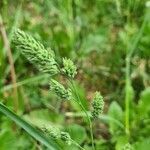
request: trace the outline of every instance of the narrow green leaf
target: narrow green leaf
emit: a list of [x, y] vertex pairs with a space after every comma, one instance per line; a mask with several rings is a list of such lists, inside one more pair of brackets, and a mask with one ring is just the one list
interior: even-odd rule
[[[47, 74], [41, 74], [43, 75], [39, 75], [25, 79], [16, 83], [15, 87], [18, 87], [26, 84], [30, 85], [29, 84], [33, 83], [37, 84], [38, 82], [39, 81], [44, 78], [44, 79], [48, 79], [49, 75]], [[0, 93], [4, 92], [5, 91], [11, 90], [13, 88], [13, 84], [8, 84], [10, 85], [7, 85], [0, 89]]]
[[1, 112], [5, 115], [10, 119], [16, 123], [16, 124], [22, 128], [30, 135], [40, 142], [48, 148], [48, 149], [53, 150], [60, 150], [60, 149], [55, 143], [55, 142], [48, 138], [38, 130], [33, 127], [28, 123], [21, 118], [11, 111], [5, 106], [1, 103], [0, 104], [0, 112]]

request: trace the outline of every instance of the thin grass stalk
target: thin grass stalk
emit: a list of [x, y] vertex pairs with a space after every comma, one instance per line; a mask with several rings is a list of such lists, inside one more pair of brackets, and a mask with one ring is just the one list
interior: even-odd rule
[[[125, 132], [129, 138], [130, 134], [130, 124], [129, 120], [130, 112], [129, 108], [130, 106], [130, 93], [129, 89], [132, 83], [130, 75], [131, 71], [131, 59], [134, 52], [141, 38], [145, 27], [147, 22], [148, 16], [146, 12], [144, 19], [144, 20], [137, 35], [132, 43], [129, 44], [127, 48], [126, 61], [125, 77], [126, 81], [125, 86]], [[128, 20], [129, 22], [129, 19]]]
[[82, 104], [81, 100], [78, 93], [77, 92], [76, 87], [74, 85], [73, 80], [70, 80], [70, 82], [75, 93], [78, 100], [76, 100], [76, 101], [80, 107], [81, 107], [87, 118], [90, 130], [90, 134], [92, 145], [92, 149], [95, 150], [94, 141], [93, 133], [92, 124], [91, 120], [85, 108]]
[[72, 139], [71, 138], [72, 143], [78, 147], [80, 148], [78, 149], [85, 150], [84, 148], [80, 146], [77, 142]]

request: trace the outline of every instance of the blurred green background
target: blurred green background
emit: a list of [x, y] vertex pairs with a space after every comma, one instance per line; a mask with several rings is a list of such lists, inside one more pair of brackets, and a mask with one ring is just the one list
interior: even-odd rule
[[[41, 73], [20, 54], [11, 44], [12, 33], [15, 28], [19, 28], [30, 34], [46, 46], [45, 47], [53, 49], [55, 52], [57, 60], [61, 62], [61, 57], [67, 57], [72, 59], [78, 68], [78, 74], [76, 77], [76, 87], [82, 98], [85, 102], [84, 105], [90, 109], [90, 101], [93, 95], [94, 91], [101, 91], [105, 101], [105, 110], [100, 121], [95, 122], [93, 126], [95, 143], [97, 150], [121, 150], [122, 146], [129, 142], [136, 150], [149, 150], [150, 144], [150, 18], [150, 1], [144, 0], [49, 0], [12, 0], [0, 0], [0, 88], [0, 101], [5, 104], [23, 118], [36, 125], [55, 125], [69, 132], [72, 138], [88, 150], [92, 149], [91, 148], [88, 125], [81, 116], [75, 117], [80, 108], [71, 102], [70, 103], [61, 101], [49, 90], [49, 76]], [[22, 130], [0, 113], [0, 150], [7, 150], [46, 149]], [[128, 108], [129, 110], [129, 126], [130, 136], [126, 128], [126, 124], [125, 119]], [[63, 150], [77, 150], [77, 147], [66, 147], [65, 144]]]

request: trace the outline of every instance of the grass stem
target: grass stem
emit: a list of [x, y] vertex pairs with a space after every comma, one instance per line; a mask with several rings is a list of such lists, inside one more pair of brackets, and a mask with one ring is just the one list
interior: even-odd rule
[[87, 112], [85, 108], [82, 104], [81, 100], [78, 93], [77, 92], [76, 88], [72, 80], [70, 82], [75, 93], [75, 95], [76, 95], [78, 100], [75, 100], [82, 109], [85, 114], [87, 118], [90, 129], [90, 134], [92, 145], [92, 149], [95, 150], [94, 142], [93, 133], [92, 123], [90, 117]]
[[78, 147], [82, 150], [86, 150], [84, 148], [80, 146], [77, 142], [72, 139], [71, 138], [72, 143]]
[[131, 79], [130, 75], [131, 69], [131, 59], [134, 52], [138, 44], [138, 43], [140, 40], [144, 31], [144, 29], [146, 25], [148, 17], [147, 13], [146, 12], [144, 19], [144, 20], [141, 26], [139, 31], [133, 40], [133, 42], [129, 43], [127, 47], [126, 62], [125, 77], [126, 81], [125, 86], [125, 132], [129, 138], [130, 134], [130, 124], [129, 120], [130, 118], [129, 119], [130, 113], [130, 108], [129, 110], [130, 104], [130, 89], [129, 91], [131, 84]]

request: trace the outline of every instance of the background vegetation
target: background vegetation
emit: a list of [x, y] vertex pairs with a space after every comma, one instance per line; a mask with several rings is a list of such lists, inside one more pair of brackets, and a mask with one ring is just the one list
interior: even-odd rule
[[[126, 143], [130, 143], [135, 150], [148, 150], [150, 146], [150, 58], [150, 1], [142, 0], [70, 0], [26, 0], [22, 1], [16, 0], [0, 0], [0, 29], [1, 33], [0, 40], [0, 101], [6, 105], [20, 116], [32, 124], [42, 126], [43, 124], [47, 126], [52, 125], [57, 126], [70, 133], [71, 137], [87, 150], [91, 148], [91, 142], [89, 136], [89, 130], [79, 107], [71, 102], [60, 101], [53, 93], [49, 91], [49, 76], [41, 73], [21, 55], [22, 54], [10, 44], [12, 39], [12, 33], [15, 28], [19, 28], [29, 33], [38, 40], [42, 42], [47, 48], [50, 47], [55, 51], [57, 61], [61, 61], [61, 57], [67, 57], [72, 59], [78, 68], [78, 74], [76, 77], [76, 87], [87, 109], [91, 107], [90, 101], [95, 90], [101, 91], [104, 97], [105, 105], [104, 113], [100, 116], [100, 120], [96, 121], [93, 126], [95, 146], [97, 150], [120, 150]], [[31, 137], [0, 112], [0, 150], [6, 150], [47, 149]], [[63, 149], [77, 150], [77, 147], [68, 147], [62, 143]], [[62, 82], [65, 80], [60, 78]]]

